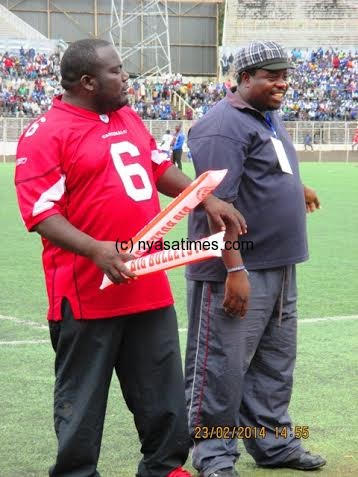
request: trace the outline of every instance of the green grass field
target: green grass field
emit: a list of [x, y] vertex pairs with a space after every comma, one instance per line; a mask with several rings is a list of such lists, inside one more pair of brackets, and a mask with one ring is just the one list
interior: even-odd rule
[[[333, 476], [358, 476], [357, 370], [358, 291], [358, 193], [358, 166], [353, 164], [319, 163], [303, 163], [301, 169], [303, 182], [317, 189], [322, 203], [322, 210], [308, 216], [308, 224], [311, 260], [299, 267], [299, 347], [291, 412], [295, 425], [309, 426], [310, 438], [303, 443], [305, 447], [326, 457], [328, 465], [312, 475]], [[55, 454], [55, 441], [52, 420], [53, 353], [48, 340], [45, 316], [47, 306], [40, 258], [41, 246], [38, 236], [26, 232], [19, 215], [13, 185], [13, 164], [0, 164], [0, 269], [1, 283], [0, 306], [0, 477], [45, 477]], [[124, 404], [118, 383], [114, 380], [111, 389], [99, 467], [102, 477], [134, 477], [140, 454], [140, 447], [132, 419]], [[242, 477], [298, 477], [303, 472], [286, 470], [263, 470], [257, 468], [240, 443], [243, 454], [237, 466]], [[175, 296], [180, 328], [186, 328], [185, 287], [182, 268], [169, 272]], [[186, 237], [186, 223], [182, 222], [172, 231], [169, 239]], [[185, 331], [180, 332], [183, 353], [186, 340]], [[192, 175], [191, 164], [185, 164], [185, 172]], [[311, 320], [311, 318], [337, 317], [333, 320]]]

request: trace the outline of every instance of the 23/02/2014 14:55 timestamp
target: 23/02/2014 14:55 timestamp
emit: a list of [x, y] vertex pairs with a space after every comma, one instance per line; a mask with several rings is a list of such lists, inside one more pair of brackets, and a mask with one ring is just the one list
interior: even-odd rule
[[291, 427], [285, 426], [275, 427], [271, 430], [268, 430], [265, 426], [259, 427], [237, 426], [236, 427], [222, 426], [211, 427], [205, 426], [196, 426], [194, 429], [194, 439], [210, 439], [214, 438], [221, 439], [264, 439], [267, 435], [267, 433], [273, 433], [276, 439], [285, 439], [293, 437], [299, 439], [309, 439], [309, 426], [297, 426]]

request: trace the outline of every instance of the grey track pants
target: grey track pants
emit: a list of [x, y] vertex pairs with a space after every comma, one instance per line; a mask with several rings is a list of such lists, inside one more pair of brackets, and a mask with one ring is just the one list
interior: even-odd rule
[[[281, 428], [289, 428], [293, 425], [287, 411], [291, 395], [296, 353], [296, 337], [297, 323], [295, 266], [274, 269], [250, 272], [251, 293], [248, 313], [244, 319], [232, 318], [225, 314], [222, 305], [224, 297], [224, 283], [188, 281], [188, 305], [189, 323], [186, 359], [186, 393], [190, 431], [194, 442], [193, 455], [193, 466], [205, 476], [219, 469], [233, 466], [239, 455], [237, 443], [245, 430], [248, 438], [243, 440], [245, 447], [258, 464], [269, 465], [284, 461], [291, 454], [301, 450], [300, 443], [289, 431], [287, 437], [279, 437]], [[240, 426], [245, 429], [238, 430], [233, 439], [228, 431], [233, 432]], [[215, 437], [216, 430], [220, 433], [219, 438]], [[258, 437], [259, 430], [263, 436]]]

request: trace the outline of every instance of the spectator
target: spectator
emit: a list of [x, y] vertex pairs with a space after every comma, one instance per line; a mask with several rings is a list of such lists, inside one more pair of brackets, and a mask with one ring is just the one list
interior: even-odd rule
[[172, 159], [174, 164], [181, 170], [182, 168], [182, 161], [181, 163], [184, 142], [185, 140], [185, 136], [183, 132], [182, 131], [182, 126], [179, 124], [175, 126], [175, 134], [172, 141]]
[[173, 135], [171, 134], [169, 128], [162, 137], [161, 140], [160, 147], [162, 151], [166, 153], [168, 158], [170, 158], [171, 152], [171, 146], [173, 138]]
[[[282, 107], [281, 117], [286, 121], [306, 120], [317, 121], [340, 120], [357, 120], [358, 80], [357, 52], [345, 51], [331, 48], [326, 50], [320, 47], [315, 50], [293, 48], [291, 55], [297, 67], [292, 75], [290, 88]], [[172, 91], [177, 92], [193, 109], [186, 108], [185, 119], [200, 118], [205, 114], [219, 101], [223, 98], [230, 87], [230, 80], [227, 76], [225, 83], [197, 83], [185, 82], [181, 75], [166, 75], [152, 83], [149, 79], [129, 81], [130, 100], [133, 108], [143, 119], [178, 119], [170, 101]], [[18, 56], [5, 51], [0, 63], [0, 74], [6, 88], [13, 79], [25, 80], [30, 96], [34, 87], [34, 81], [41, 78], [44, 84], [43, 97], [34, 98], [40, 104], [43, 99], [48, 109], [54, 95], [60, 93], [59, 76], [59, 57], [58, 52], [48, 56], [32, 49], [26, 51], [22, 48]], [[32, 111], [25, 111], [21, 104], [24, 100], [22, 95], [16, 95], [16, 84], [11, 101], [14, 107], [1, 109], [3, 114], [17, 115], [22, 108], [25, 115], [33, 115]], [[227, 51], [225, 59], [226, 67], [232, 72], [232, 52]]]
[[357, 128], [354, 133], [353, 137], [352, 148], [352, 152], [356, 146], [357, 148], [358, 146], [358, 128]]
[[304, 120], [322, 121], [331, 120], [355, 120], [357, 113], [357, 73], [354, 60], [357, 56], [357, 52], [344, 51], [336, 49], [324, 49], [320, 47], [316, 50], [302, 50], [294, 48], [290, 55], [297, 66], [291, 77], [291, 86], [282, 107], [282, 118], [287, 121]]
[[307, 132], [304, 137], [304, 150], [306, 151], [308, 147], [312, 149], [310, 150], [313, 151], [312, 138], [311, 134]]

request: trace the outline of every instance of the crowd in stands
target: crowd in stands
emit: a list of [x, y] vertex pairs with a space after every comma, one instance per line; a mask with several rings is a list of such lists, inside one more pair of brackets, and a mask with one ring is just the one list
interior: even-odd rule
[[[319, 48], [315, 50], [307, 50], [295, 49], [291, 51], [292, 60], [296, 67], [291, 74], [290, 85], [281, 113], [284, 120], [358, 120], [358, 54], [346, 51]], [[129, 95], [132, 108], [144, 119], [157, 119], [170, 120], [199, 118], [203, 115], [225, 95], [227, 89], [234, 85], [234, 54], [224, 55], [221, 61], [222, 71], [226, 75], [226, 80], [219, 82], [194, 83], [186, 80], [180, 75], [165, 76], [157, 80], [129, 80]], [[60, 57], [58, 53], [48, 55], [37, 52], [31, 47], [27, 52], [22, 47], [17, 55], [11, 55], [6, 52], [0, 56], [0, 116], [27, 117], [34, 117], [50, 108], [53, 95], [61, 93], [60, 78]], [[176, 94], [182, 97], [187, 104], [185, 114], [178, 113], [171, 99]]]
[[[358, 112], [358, 52], [347, 51], [329, 48], [325, 50], [321, 48], [311, 50], [294, 48], [289, 53], [295, 68], [290, 75], [290, 87], [287, 93], [281, 112], [283, 119], [289, 121], [306, 120], [310, 121], [319, 120], [356, 120]], [[221, 65], [224, 75], [232, 74], [234, 69], [234, 51], [228, 55], [224, 54], [221, 60]]]
[[358, 90], [358, 53], [353, 54], [349, 52], [319, 49], [310, 52], [306, 50], [302, 51], [297, 49], [292, 50], [292, 61], [297, 65], [291, 76], [291, 83], [282, 112], [284, 120], [357, 120]]
[[0, 56], [0, 115], [5, 116], [25, 117], [23, 116], [34, 117], [48, 110], [52, 102], [52, 98], [55, 94], [59, 94], [61, 90], [59, 83], [60, 73], [60, 57], [58, 53], [54, 53], [50, 55], [37, 52], [32, 48], [26, 51], [21, 47], [18, 55], [10, 54], [6, 52]]
[[[200, 117], [204, 114], [217, 102], [225, 96], [226, 87], [224, 83], [192, 83], [191, 81], [185, 82], [181, 75], [165, 76], [162, 81], [150, 82], [146, 80], [141, 84], [135, 80], [129, 89], [132, 99], [132, 108], [144, 119], [161, 119], [166, 120], [185, 119], [192, 120], [195, 113], [196, 118]], [[172, 107], [171, 100], [171, 96], [175, 93], [185, 100], [189, 107], [187, 107], [184, 116], [179, 113]]]

